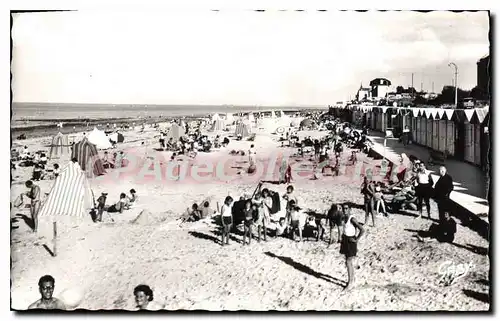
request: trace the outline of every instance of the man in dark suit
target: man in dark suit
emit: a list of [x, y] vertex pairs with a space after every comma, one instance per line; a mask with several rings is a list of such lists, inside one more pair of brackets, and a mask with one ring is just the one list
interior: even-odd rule
[[444, 212], [449, 210], [448, 206], [450, 201], [449, 200], [450, 194], [453, 190], [453, 180], [451, 176], [447, 172], [446, 168], [442, 165], [440, 168], [440, 176], [434, 187], [434, 197], [437, 203], [439, 212], [439, 217], [440, 223], [444, 218]]

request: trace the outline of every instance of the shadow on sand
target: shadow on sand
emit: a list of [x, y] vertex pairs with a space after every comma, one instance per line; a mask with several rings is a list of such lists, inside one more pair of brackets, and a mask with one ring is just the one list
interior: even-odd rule
[[273, 253], [269, 252], [265, 252], [266, 255], [273, 258], [276, 258], [289, 265], [301, 272], [305, 273], [312, 276], [337, 285], [342, 287], [346, 287], [346, 282], [340, 280], [334, 277], [315, 271], [309, 267], [304, 265], [301, 263], [295, 261], [289, 257], [279, 256]]
[[463, 288], [463, 293], [467, 296], [471, 298], [475, 299], [484, 303], [488, 303], [489, 305], [490, 301], [489, 294], [482, 293], [478, 293], [480, 292], [464, 289]]
[[24, 219], [23, 220], [29, 228], [34, 229], [34, 223], [32, 219], [26, 215], [22, 214], [16, 214], [16, 218], [18, 217], [22, 219]]

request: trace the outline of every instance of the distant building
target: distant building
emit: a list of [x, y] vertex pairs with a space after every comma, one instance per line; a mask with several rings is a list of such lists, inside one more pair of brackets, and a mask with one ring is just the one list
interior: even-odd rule
[[373, 79], [370, 83], [371, 91], [371, 97], [377, 99], [381, 99], [386, 97], [386, 96], [390, 91], [391, 83], [388, 79], [382, 78], [375, 78], [377, 79]]
[[491, 89], [491, 84], [490, 61], [490, 56], [488, 55], [479, 60], [477, 63], [477, 86], [482, 92], [486, 93], [487, 97], [490, 97]]
[[371, 99], [371, 88], [365, 87], [362, 86], [362, 83], [356, 95], [356, 99], [358, 102]]
[[438, 94], [436, 93], [425, 93], [423, 96], [425, 99], [430, 100], [434, 99], [438, 97]]

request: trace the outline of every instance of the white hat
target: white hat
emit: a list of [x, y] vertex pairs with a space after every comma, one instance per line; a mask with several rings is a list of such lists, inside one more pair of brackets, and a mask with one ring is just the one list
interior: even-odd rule
[[378, 192], [381, 190], [380, 187], [381, 186], [377, 186], [375, 190]]

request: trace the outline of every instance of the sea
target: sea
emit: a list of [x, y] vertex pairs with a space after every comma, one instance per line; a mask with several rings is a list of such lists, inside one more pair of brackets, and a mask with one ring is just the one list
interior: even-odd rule
[[215, 113], [227, 114], [225, 113], [266, 112], [281, 110], [286, 114], [302, 111], [313, 111], [322, 110], [327, 111], [328, 107], [314, 106], [261, 106], [205, 105], [161, 105], [105, 104], [80, 104], [58, 103], [21, 103], [13, 102], [11, 109], [11, 134], [28, 134], [38, 136], [51, 133], [57, 130], [57, 123], [63, 122], [66, 128], [63, 133], [69, 128], [76, 130], [80, 127], [94, 126], [98, 127], [107, 122], [124, 123], [136, 120], [140, 121], [155, 122], [162, 118], [166, 119], [176, 117], [202, 117]]

